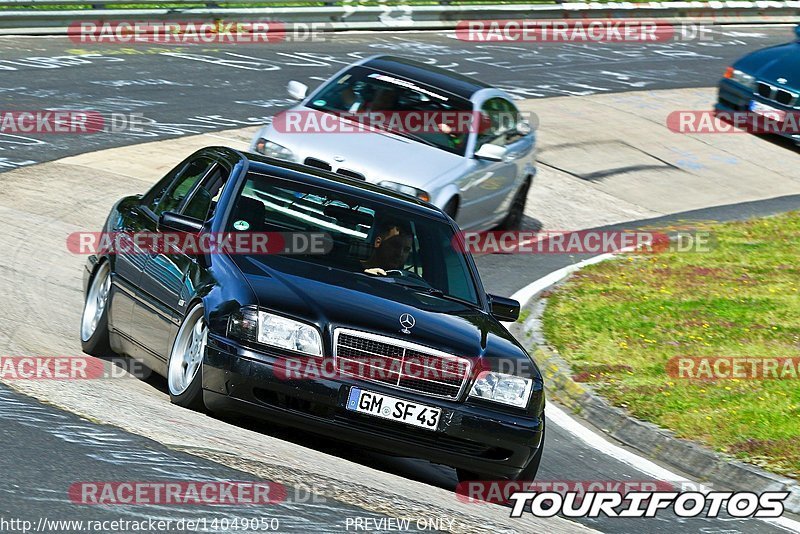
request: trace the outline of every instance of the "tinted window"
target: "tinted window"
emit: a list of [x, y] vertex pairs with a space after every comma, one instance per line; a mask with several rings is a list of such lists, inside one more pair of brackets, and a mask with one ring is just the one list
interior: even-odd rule
[[200, 158], [188, 162], [184, 168], [178, 173], [178, 177], [169, 187], [157, 202], [156, 208], [150, 208], [158, 215], [166, 211], [177, 211], [182, 202], [198, 183], [207, 173], [214, 164], [212, 160], [205, 158]]
[[191, 199], [188, 201], [183, 210], [183, 214], [196, 219], [205, 221], [213, 217], [221, 193], [230, 176], [230, 171], [221, 164], [217, 164], [206, 177], [201, 187], [197, 188]]
[[405, 286], [414, 291], [440, 291], [444, 294], [474, 304], [478, 303], [476, 286], [465, 256], [454, 244], [455, 232], [448, 223], [375, 202], [370, 202], [322, 188], [299, 184], [261, 175], [251, 174], [235, 202], [233, 211], [227, 225], [227, 231], [274, 232], [324, 232], [332, 239], [333, 247], [325, 254], [294, 255], [290, 258], [351, 272], [360, 275], [369, 275]]

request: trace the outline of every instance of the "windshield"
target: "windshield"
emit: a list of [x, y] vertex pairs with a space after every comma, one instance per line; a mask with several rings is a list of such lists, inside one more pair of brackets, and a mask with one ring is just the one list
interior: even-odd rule
[[242, 190], [234, 202], [234, 208], [227, 223], [226, 231], [235, 232], [245, 228], [250, 232], [295, 232], [326, 233], [334, 244], [323, 253], [285, 256], [297, 260], [351, 272], [356, 276], [370, 276], [408, 289], [446, 298], [454, 298], [479, 306], [476, 285], [465, 255], [452, 245], [456, 235], [452, 227], [446, 222], [326, 189], [250, 172]]
[[[307, 106], [312, 109], [340, 114], [353, 114], [379, 112], [397, 112], [401, 114], [412, 112], [429, 113], [433, 115], [451, 112], [472, 112], [472, 102], [441, 90], [364, 67], [359, 66], [350, 69], [330, 82], [317, 93]], [[443, 131], [427, 131], [410, 134], [401, 130], [390, 130], [396, 133], [410, 137], [422, 142], [459, 155], [464, 155], [469, 132], [464, 130], [445, 132], [450, 130], [444, 127]]]

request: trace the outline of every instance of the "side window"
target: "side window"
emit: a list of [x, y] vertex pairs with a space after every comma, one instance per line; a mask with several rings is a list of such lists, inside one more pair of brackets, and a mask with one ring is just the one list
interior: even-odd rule
[[221, 196], [224, 186], [230, 177], [231, 171], [221, 164], [216, 164], [201, 185], [189, 200], [183, 210], [183, 214], [199, 220], [205, 221], [213, 217], [220, 196]]
[[214, 164], [212, 160], [205, 158], [199, 158], [188, 163], [180, 172], [177, 178], [169, 187], [159, 200], [155, 208], [151, 208], [157, 216], [166, 211], [176, 211], [188, 194], [192, 191], [194, 187], [208, 172]]
[[475, 150], [484, 144], [489, 143], [504, 146], [513, 141], [513, 137], [516, 131], [519, 115], [514, 105], [506, 99], [497, 97], [487, 100], [482, 106], [480, 111], [488, 118], [489, 126], [479, 134]]

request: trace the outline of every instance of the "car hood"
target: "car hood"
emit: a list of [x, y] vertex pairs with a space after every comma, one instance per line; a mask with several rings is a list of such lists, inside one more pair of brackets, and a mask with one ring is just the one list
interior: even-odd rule
[[[386, 279], [351, 273], [279, 256], [259, 257], [241, 255], [233, 259], [252, 288], [261, 307], [300, 320], [316, 324], [323, 332], [327, 353], [331, 352], [333, 329], [342, 327], [392, 337], [430, 347], [459, 356], [530, 360], [527, 354], [510, 334], [498, 321], [482, 310], [461, 303], [443, 299], [401, 287]], [[399, 318], [403, 313], [409, 313], [416, 319], [410, 334], [403, 333]]]
[[778, 85], [799, 89], [800, 85], [800, 42], [794, 42], [757, 51], [743, 58], [736, 63], [736, 67], [755, 76], [760, 80], [777, 84], [778, 78], [785, 78], [786, 82]]
[[[386, 180], [407, 184], [427, 191], [436, 178], [463, 164], [464, 158], [446, 151], [409, 139], [387, 133], [364, 131], [356, 133], [293, 133], [276, 130], [271, 124], [260, 131], [257, 137], [263, 137], [292, 150], [301, 163], [310, 157], [324, 161], [331, 165], [334, 172], [344, 169], [362, 174], [369, 183], [377, 183]], [[315, 112], [306, 108], [295, 108], [295, 111]]]

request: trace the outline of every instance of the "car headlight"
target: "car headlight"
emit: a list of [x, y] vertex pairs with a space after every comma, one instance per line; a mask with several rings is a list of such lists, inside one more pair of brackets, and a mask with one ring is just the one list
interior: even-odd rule
[[323, 352], [321, 336], [317, 328], [311, 325], [272, 313], [251, 308], [245, 308], [231, 315], [228, 324], [228, 334], [240, 339], [322, 358]]
[[729, 67], [726, 71], [724, 77], [740, 84], [754, 91], [756, 87], [756, 78], [753, 76], [735, 68]]
[[390, 181], [380, 181], [378, 185], [407, 195], [412, 196], [427, 202], [430, 202], [430, 195], [426, 191], [410, 186]]
[[531, 379], [490, 371], [483, 371], [479, 375], [470, 392], [470, 396], [505, 404], [516, 407], [525, 408], [528, 404], [532, 390], [533, 382]]
[[262, 138], [256, 142], [256, 151], [272, 158], [295, 162], [295, 158], [294, 153], [289, 149], [281, 145]]

